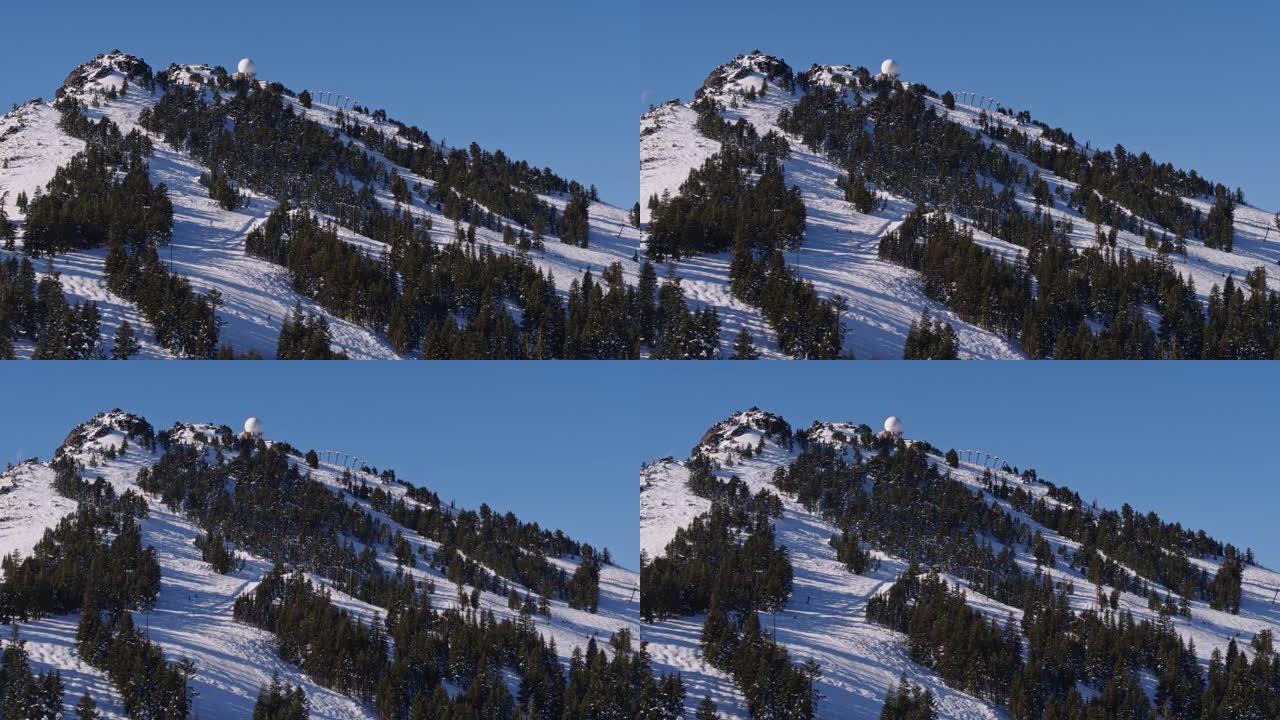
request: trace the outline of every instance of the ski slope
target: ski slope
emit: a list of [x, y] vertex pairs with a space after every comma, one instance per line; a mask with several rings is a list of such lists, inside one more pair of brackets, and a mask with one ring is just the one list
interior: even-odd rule
[[[223, 323], [220, 339], [240, 353], [253, 352], [267, 358], [275, 357], [280, 327], [295, 305], [326, 318], [330, 326], [332, 348], [356, 359], [393, 359], [401, 357], [382, 335], [335, 316], [292, 289], [286, 269], [244, 254], [244, 239], [277, 206], [274, 200], [246, 190], [248, 205], [232, 212], [222, 209], [197, 180], [208, 168], [137, 125], [139, 113], [161, 97], [131, 80], [123, 97], [109, 101], [103, 94], [123, 87], [129, 65], [138, 59], [117, 51], [98, 57], [75, 70], [60, 92], [82, 99], [92, 120], [107, 117], [126, 134], [135, 128], [152, 138], [156, 153], [149, 161], [152, 183], [165, 183], [174, 206], [173, 241], [159, 252], [173, 271], [188, 278], [199, 292], [220, 291], [223, 302], [216, 313]], [[22, 248], [23, 218], [16, 207], [17, 194], [45, 186], [57, 169], [85, 147], [83, 142], [61, 131], [52, 102], [33, 100], [0, 118], [0, 194], [7, 193], [4, 209], [18, 225], [17, 251]], [[531, 253], [534, 264], [554, 274], [558, 290], [566, 294], [572, 281], [588, 269], [597, 275], [612, 262], [623, 261], [628, 279], [634, 284], [640, 267], [632, 259], [639, 245], [639, 231], [628, 224], [628, 210], [596, 202], [589, 207], [589, 248], [575, 248], [548, 237], [544, 251]], [[167, 358], [173, 354], [156, 343], [150, 328], [132, 304], [107, 290], [103, 272], [104, 248], [62, 254], [49, 266], [42, 260], [35, 265], [38, 273], [59, 272], [69, 301], [97, 301], [101, 315], [102, 352], [110, 354], [116, 329], [125, 319], [134, 327], [142, 347], [138, 357]], [[433, 219], [432, 241], [453, 243], [453, 224], [438, 210], [415, 197], [414, 219]], [[317, 102], [307, 111], [293, 98], [286, 99], [296, 110], [334, 130], [336, 106]], [[387, 246], [340, 227], [339, 236], [375, 258], [386, 254]], [[178, 82], [195, 83], [214, 74], [209, 65], [175, 65]], [[501, 233], [477, 227], [477, 241], [499, 252], [516, 252], [502, 242]], [[347, 110], [347, 117], [394, 137], [398, 126]], [[388, 190], [378, 186], [377, 199], [388, 210], [396, 205]], [[427, 187], [431, 184], [402, 167], [397, 170], [412, 185], [415, 180]], [[544, 196], [545, 201], [562, 210], [568, 197]], [[29, 356], [34, 348], [21, 341], [16, 349], [20, 357]], [[385, 157], [364, 148], [387, 166], [393, 165]], [[0, 249], [0, 260], [12, 255]]]
[[[713, 71], [698, 93], [722, 103], [726, 121], [748, 120], [761, 136], [773, 129], [788, 140], [792, 154], [783, 164], [787, 185], [799, 187], [807, 212], [805, 238], [799, 253], [787, 255], [787, 262], [824, 297], [843, 296], [847, 301], [845, 349], [862, 359], [900, 359], [909, 325], [925, 311], [954, 325], [960, 358], [1012, 359], [1025, 357], [1018, 343], [959, 319], [955, 313], [925, 295], [916, 272], [877, 258], [879, 239], [896, 228], [915, 206], [911, 201], [887, 192], [877, 192], [887, 205], [868, 214], [856, 212], [835, 183], [844, 173], [838, 164], [809, 150], [799, 139], [777, 127], [778, 112], [799, 102], [802, 90], [791, 92], [770, 81], [764, 96], [750, 101], [744, 95], [766, 86], [768, 66], [778, 60], [758, 52], [740, 56]], [[671, 101], [641, 115], [640, 129], [642, 229], [649, 221], [649, 197], [676, 194], [690, 172], [719, 150], [719, 143], [703, 136], [695, 127], [696, 115], [690, 104]], [[1171, 255], [1171, 261], [1182, 275], [1190, 274], [1202, 299], [1207, 300], [1213, 284], [1221, 286], [1229, 274], [1241, 282], [1247, 272], [1262, 264], [1269, 268], [1268, 287], [1280, 291], [1280, 235], [1272, 225], [1274, 212], [1242, 204], [1236, 209], [1234, 253], [1205, 248], [1199, 241], [1188, 241], [1188, 256]], [[722, 341], [730, 348], [734, 336], [742, 326], [754, 334], [764, 357], [781, 357], [772, 331], [756, 310], [731, 296], [727, 282], [730, 252], [697, 256], [668, 264], [692, 299], [717, 307], [723, 323]], [[1079, 249], [1095, 245], [1094, 226], [1060, 201], [1048, 211], [1055, 219], [1071, 221], [1070, 241]], [[937, 111], [976, 133], [979, 129], [980, 108], [958, 102], [951, 111], [930, 97], [928, 103]], [[817, 82], [847, 92], [855, 72], [849, 65], [821, 65], [814, 70]], [[975, 240], [1008, 261], [1025, 255], [1027, 250], [975, 229]], [[1140, 235], [1121, 230], [1117, 245], [1141, 257], [1155, 257]], [[1061, 185], [1069, 192], [1076, 185], [1042, 168], [1038, 171], [1055, 192]], [[1036, 201], [1021, 187], [1016, 201], [1030, 213]], [[1187, 203], [1207, 213], [1212, 199], [1184, 198]], [[1032, 124], [1018, 129], [1038, 139], [1044, 132]], [[1031, 164], [1002, 143], [995, 143], [1009, 155]], [[1006, 125], [1016, 124], [1011, 116], [991, 115]], [[1164, 228], [1149, 222], [1158, 236]]]
[[[195, 691], [191, 717], [220, 718], [251, 717], [260, 684], [269, 683], [274, 673], [304, 690], [310, 702], [310, 717], [318, 719], [378, 718], [375, 708], [312, 682], [303, 672], [276, 656], [271, 633], [232, 620], [234, 599], [255, 589], [273, 563], [238, 549], [245, 567], [223, 576], [213, 571], [193, 543], [204, 532], [183, 515], [172, 511], [136, 486], [137, 472], [160, 458], [131, 439], [123, 456], [106, 460], [102, 451], [123, 445], [129, 414], [115, 411], [97, 416], [74, 431], [64, 452], [85, 466], [84, 478], [104, 477], [120, 492], [130, 488], [146, 497], [149, 513], [141, 524], [143, 546], [155, 546], [162, 571], [161, 589], [153, 611], [134, 613], [135, 625], [163, 647], [167, 659], [191, 658], [197, 669], [188, 686]], [[592, 637], [607, 651], [607, 637], [620, 629], [631, 629], [635, 638], [638, 613], [638, 573], [607, 564], [601, 568], [599, 613], [571, 609], [561, 600], [551, 600], [551, 617], [534, 614], [533, 621], [545, 639], [554, 641], [565, 666], [576, 648], [583, 648]], [[54, 473], [46, 464], [25, 463], [0, 474], [0, 554], [28, 553], [44, 531], [75, 510], [76, 503], [57, 494], [52, 487]], [[26, 640], [34, 671], [58, 670], [63, 676], [67, 717], [82, 693], [92, 694], [104, 718], [125, 719], [119, 696], [102, 672], [80, 661], [74, 648], [78, 613], [18, 624], [20, 636]], [[412, 572], [416, 579], [434, 581], [433, 606], [440, 611], [457, 606], [457, 586], [419, 560]], [[387, 611], [349, 596], [314, 574], [310, 580], [329, 589], [333, 603], [367, 622], [380, 621]], [[172, 432], [177, 441], [200, 446], [217, 431], [211, 424], [180, 424]], [[373, 509], [341, 489], [342, 467], [324, 462], [311, 475], [372, 513]], [[483, 591], [479, 605], [502, 620], [520, 617], [507, 608], [507, 597]], [[401, 530], [414, 548], [437, 545], [375, 512], [381, 521]], [[395, 572], [395, 559], [385, 547], [378, 547], [378, 559], [383, 568]], [[406, 487], [372, 480], [393, 495], [404, 496]], [[576, 566], [575, 558], [556, 558], [551, 561], [571, 572]], [[207, 459], [214, 462], [217, 452], [205, 444]], [[529, 590], [512, 581], [523, 592]]]
[[[812, 659], [821, 664], [816, 717], [878, 718], [886, 690], [904, 675], [912, 682], [934, 691], [939, 717], [954, 720], [1007, 718], [1003, 709], [946, 686], [934, 672], [909, 660], [903, 635], [866, 621], [866, 601], [889, 588], [908, 563], [872, 547], [880, 568], [859, 576], [848, 571], [828, 542], [839, 530], [773, 486], [772, 472], [791, 463], [799, 453], [763, 430], [774, 416], [755, 409], [737, 413], [713, 428], [698, 447], [717, 464], [717, 478], [739, 477], [753, 493], [762, 489], [781, 497], [784, 510], [775, 525], [775, 542], [788, 550], [794, 573], [792, 593], [785, 608], [774, 614], [762, 613], [760, 622], [789, 652], [794, 663]], [[731, 677], [707, 664], [699, 651], [703, 615], [643, 624], [640, 631], [654, 659], [655, 672], [680, 672], [688, 689], [687, 707], [690, 714], [704, 695], [710, 696], [726, 718], [748, 718], [744, 703]], [[1215, 648], [1224, 652], [1231, 638], [1246, 644], [1256, 632], [1268, 628], [1280, 634], [1280, 606], [1271, 601], [1280, 588], [1280, 573], [1258, 566], [1245, 566], [1240, 615], [1213, 610], [1201, 600], [1191, 602], [1192, 618], [1172, 618], [1180, 635], [1193, 641], [1204, 668]], [[692, 494], [686, 485], [689, 473], [683, 462], [668, 458], [645, 466], [641, 473], [641, 543], [650, 556], [660, 555], [679, 527], [687, 526], [698, 513], [667, 511], [674, 506], [708, 507], [708, 502]], [[1078, 544], [1039, 525], [983, 489], [981, 464], [964, 462], [951, 475], [1042, 533], [1056, 551], [1060, 545], [1074, 550]], [[1097, 587], [1061, 561], [1057, 567], [1041, 569], [1058, 581], [1073, 583], [1070, 601], [1075, 611], [1097, 608]], [[996, 619], [1021, 618], [1021, 611], [983, 595], [960, 578], [943, 574], [947, 581], [965, 588], [970, 606]], [[857, 423], [815, 423], [809, 430], [809, 438], [848, 447]], [[1139, 619], [1157, 619], [1143, 597], [1125, 592], [1119, 605]], [[1017, 563], [1028, 573], [1035, 571], [1036, 560], [1025, 546], [1017, 547]], [[763, 436], [765, 452], [747, 459], [740, 451], [748, 444], [755, 446]], [[1217, 559], [1201, 558], [1194, 562], [1212, 573], [1220, 566]], [[1047, 496], [1047, 485], [1020, 485], [1038, 498]]]

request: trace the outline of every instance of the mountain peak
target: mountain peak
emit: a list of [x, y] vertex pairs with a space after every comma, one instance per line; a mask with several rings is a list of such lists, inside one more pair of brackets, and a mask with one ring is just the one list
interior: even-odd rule
[[77, 94], [114, 76], [121, 78], [148, 79], [152, 76], [151, 67], [141, 58], [115, 49], [107, 53], [100, 54], [73, 69], [56, 92], [54, 97], [61, 98], [70, 94]]
[[762, 81], [778, 82], [788, 87], [794, 82], [794, 74], [792, 69], [783, 59], [755, 50], [749, 53], [737, 56], [730, 61], [719, 66], [710, 73], [694, 96], [695, 101], [707, 96], [715, 96], [737, 89], [746, 90], [748, 85], [758, 88]]
[[65, 456], [79, 453], [87, 450], [98, 449], [96, 441], [118, 432], [123, 433], [126, 438], [131, 437], [141, 440], [149, 444], [154, 437], [154, 429], [144, 417], [116, 408], [109, 411], [97, 414], [88, 420], [79, 424], [68, 434], [54, 454], [55, 461]]
[[694, 450], [695, 455], [699, 450], [712, 453], [724, 450], [740, 448], [747, 444], [755, 445], [762, 439], [767, 439], [784, 446], [791, 444], [792, 427], [780, 416], [754, 406], [745, 410], [735, 412], [725, 419], [717, 423], [707, 430]]

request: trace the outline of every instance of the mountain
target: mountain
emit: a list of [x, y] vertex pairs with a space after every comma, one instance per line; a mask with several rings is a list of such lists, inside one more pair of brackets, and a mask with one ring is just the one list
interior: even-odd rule
[[[93, 357], [118, 353], [143, 357], [278, 356], [287, 358], [508, 357], [561, 357], [616, 352], [584, 318], [614, 295], [593, 296], [613, 263], [622, 263], [614, 284], [638, 278], [632, 210], [602, 204], [591, 187], [473, 144], [465, 148], [446, 147], [424, 130], [397, 121], [387, 113], [266, 79], [229, 73], [219, 65], [187, 64], [154, 69], [142, 59], [114, 50], [75, 68], [50, 101], [35, 99], [0, 117], [0, 247], [0, 356]], [[126, 321], [133, 339], [117, 337]]]
[[[313, 718], [438, 717], [451, 712], [508, 715], [518, 707], [536, 717], [587, 717], [594, 709], [628, 712], [652, 678], [637, 647], [637, 574], [613, 564], [607, 551], [484, 505], [477, 510], [457, 508], [427, 488], [334, 451], [302, 451], [281, 440], [235, 434], [225, 426], [182, 422], [159, 432], [141, 417], [115, 409], [74, 427], [47, 463], [32, 458], [0, 474], [0, 616], [14, 627], [3, 639], [5, 674], [0, 675], [0, 713], [8, 717], [51, 717], [19, 706], [36, 704], [56, 671], [61, 685], [49, 701], [68, 712], [88, 693], [103, 718], [250, 717], [261, 689], [278, 677], [286, 706], [300, 687]], [[30, 679], [20, 672], [18, 645], [24, 645]], [[608, 698], [584, 688], [610, 687]]]
[[[1127, 504], [1115, 511], [1086, 501], [1069, 488], [995, 456], [999, 449], [942, 451], [924, 439], [893, 437], [852, 422], [819, 422], [796, 430], [781, 417], [753, 407], [713, 425], [685, 459], [666, 458], [644, 465], [640, 473], [642, 632], [658, 672], [681, 673], [690, 715], [706, 696], [724, 717], [811, 717], [876, 718], [903, 678], [912, 703], [927, 689], [939, 718], [1136, 717], [1270, 717], [1280, 706], [1280, 665], [1271, 640], [1280, 627], [1280, 573], [1264, 567], [1249, 551]], [[930, 717], [903, 713], [883, 717]]]
[[819, 357], [1105, 358], [1158, 357], [1271, 358], [1278, 349], [1280, 216], [1247, 204], [1244, 193], [1118, 145], [1106, 151], [990, 98], [885, 77], [851, 65], [818, 65], [796, 71], [782, 59], [758, 51], [737, 57], [713, 70], [688, 103], [674, 100], [652, 107], [640, 119], [642, 223], [648, 257], [668, 263], [690, 297], [717, 309], [722, 320], [721, 345], [727, 354], [740, 333], [749, 334], [766, 357]]

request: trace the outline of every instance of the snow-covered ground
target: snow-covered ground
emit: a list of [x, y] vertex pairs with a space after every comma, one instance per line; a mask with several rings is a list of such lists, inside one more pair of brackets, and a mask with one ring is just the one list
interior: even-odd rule
[[[197, 291], [219, 290], [224, 301], [217, 314], [224, 323], [220, 338], [240, 353], [255, 351], [267, 359], [275, 356], [280, 326], [296, 304], [329, 320], [333, 348], [355, 359], [399, 358], [384, 336], [336, 317], [292, 289], [286, 269], [244, 254], [245, 237], [272, 212], [276, 201], [248, 191], [249, 204], [235, 211], [222, 210], [197, 181], [207, 168], [153, 134], [156, 153], [149, 161], [152, 183], [165, 183], [175, 211], [173, 242], [160, 253], [176, 273], [188, 277]], [[31, 195], [85, 145], [57, 128], [58, 115], [51, 102], [33, 101], [0, 118], [0, 194], [8, 192], [4, 209], [18, 224], [20, 250], [23, 220], [15, 202], [20, 191]], [[552, 272], [562, 293], [586, 270], [599, 272], [613, 262], [623, 262], [629, 282], [635, 282], [640, 267], [632, 259], [639, 245], [639, 232], [628, 223], [628, 210], [594, 202], [590, 208], [590, 247], [582, 250], [548, 237], [545, 249], [530, 256], [541, 269]], [[116, 328], [125, 319], [137, 329], [142, 348], [139, 357], [170, 357], [172, 353], [156, 344], [151, 330], [132, 304], [107, 290], [103, 274], [104, 248], [63, 254], [49, 268], [44, 261], [36, 262], [36, 270], [59, 272], [70, 301], [97, 301], [101, 313], [104, 351], [110, 353]], [[90, 118], [108, 117], [126, 134], [136, 127], [140, 110], [157, 102], [160, 96], [131, 81], [124, 96], [112, 101], [101, 98], [107, 90], [121, 88], [128, 56], [112, 53], [91, 61], [82, 72], [91, 79], [68, 93], [85, 101]], [[417, 220], [431, 216], [435, 242], [453, 242], [453, 224], [443, 214], [416, 197], [412, 210]], [[336, 106], [315, 102], [309, 111], [290, 98], [296, 110], [334, 129]], [[342, 228], [339, 236], [375, 257], [387, 252], [383, 244]], [[477, 241], [500, 252], [515, 252], [502, 243], [501, 233], [477, 227]], [[347, 117], [394, 136], [397, 126], [348, 111]], [[210, 73], [208, 66], [186, 65], [178, 76], [187, 78]], [[389, 192], [379, 186], [377, 197], [388, 210], [395, 205]], [[431, 183], [400, 167], [399, 172], [409, 182]], [[568, 198], [556, 196], [542, 198], [562, 210]], [[29, 355], [32, 347], [19, 345], [19, 355]], [[386, 158], [369, 151], [390, 167]], [[10, 254], [0, 249], [0, 260]]]
[[[842, 296], [848, 300], [845, 347], [861, 359], [900, 359], [908, 327], [924, 310], [953, 324], [959, 340], [959, 355], [966, 358], [1005, 359], [1024, 357], [1019, 346], [1002, 336], [965, 322], [941, 304], [926, 297], [915, 272], [877, 258], [879, 238], [895, 229], [915, 206], [907, 199], [884, 192], [879, 193], [888, 205], [869, 214], [857, 213], [834, 182], [844, 173], [836, 163], [812, 152], [797, 138], [777, 128], [778, 112], [799, 102], [801, 90], [789, 93], [776, 82], [769, 82], [764, 97], [747, 101], [745, 93], [765, 85], [768, 56], [754, 53], [734, 59], [711, 74], [725, 80], [701, 91], [722, 103], [726, 121], [748, 120], [761, 136], [772, 129], [788, 139], [792, 154], [784, 164], [787, 185], [799, 187], [807, 210], [806, 233], [801, 251], [786, 260], [825, 297]], [[648, 198], [668, 192], [674, 196], [690, 172], [719, 150], [719, 143], [702, 136], [695, 127], [696, 114], [689, 105], [671, 101], [643, 114], [640, 125], [642, 228], [649, 222]], [[1234, 253], [1212, 250], [1193, 240], [1188, 242], [1188, 255], [1170, 257], [1178, 272], [1191, 275], [1202, 298], [1207, 298], [1213, 284], [1221, 285], [1230, 273], [1239, 281], [1259, 264], [1269, 267], [1268, 286], [1280, 291], [1280, 236], [1273, 228], [1265, 241], [1274, 213], [1243, 204], [1236, 209]], [[693, 299], [716, 307], [724, 323], [722, 338], [728, 348], [739, 328], [745, 327], [756, 337], [765, 357], [780, 357], [772, 332], [757, 311], [734, 298], [727, 287], [729, 252], [686, 259], [669, 265]], [[1072, 221], [1071, 242], [1079, 248], [1095, 244], [1093, 226], [1059, 199], [1050, 212], [1056, 219]], [[933, 107], [976, 133], [980, 108], [959, 102], [951, 112], [930, 98]], [[1026, 250], [977, 230], [976, 241], [1008, 259], [1025, 254]], [[1141, 257], [1154, 255], [1139, 235], [1121, 230], [1118, 245]], [[854, 77], [850, 66], [829, 65], [818, 68], [818, 82], [831, 84], [833, 76]], [[1075, 185], [1041, 168], [1040, 173], [1055, 191], [1061, 185], [1069, 192]], [[1035, 208], [1034, 198], [1020, 188], [1018, 202], [1027, 212]], [[1212, 201], [1201, 198], [1184, 198], [1205, 213]], [[1018, 129], [1038, 139], [1043, 133], [1037, 126], [1027, 125]], [[1012, 118], [998, 116], [1006, 126], [1014, 123]], [[1028, 162], [1001, 144], [1006, 153]]]
[[[126, 434], [119, 429], [124, 413], [115, 412], [93, 419], [85, 438], [106, 430], [70, 453], [85, 466], [85, 478], [104, 477], [120, 491], [130, 488], [146, 497], [150, 512], [142, 523], [142, 544], [155, 546], [162, 571], [161, 590], [153, 611], [134, 613], [136, 625], [163, 647], [168, 659], [191, 658], [195, 663], [193, 717], [218, 718], [250, 717], [260, 684], [269, 683], [273, 673], [304, 690], [311, 703], [311, 718], [377, 718], [374, 708], [311, 682], [299, 669], [278, 659], [269, 633], [232, 620], [234, 599], [253, 590], [271, 567], [270, 561], [239, 551], [245, 568], [223, 576], [213, 571], [192, 542], [203, 532], [182, 514], [169, 511], [157, 498], [142, 492], [136, 485], [136, 473], [160, 457], [131, 440], [123, 456], [108, 460], [101, 455], [107, 447], [120, 448]], [[638, 574], [612, 565], [601, 570], [599, 611], [595, 614], [569, 608], [563, 601], [551, 600], [551, 617], [535, 615], [533, 619], [544, 638], [553, 639], [564, 663], [593, 636], [601, 645], [613, 633], [626, 627], [637, 633], [638, 603]], [[0, 474], [0, 554], [28, 553], [44, 531], [75, 510], [76, 503], [57, 494], [52, 486], [54, 472], [44, 464], [25, 463]], [[105, 718], [124, 718], [119, 696], [102, 672], [83, 663], [75, 653], [76, 614], [45, 618], [18, 626], [36, 671], [55, 669], [63, 673], [68, 711], [85, 691], [97, 701]], [[433, 605], [441, 610], [457, 606], [457, 586], [419, 560], [413, 574], [417, 579], [434, 581]], [[385, 611], [344, 594], [319, 577], [311, 579], [330, 588], [334, 603], [367, 621], [385, 617]], [[506, 606], [507, 598], [483, 591], [480, 605], [501, 619], [519, 617]], [[341, 467], [323, 462], [312, 476], [340, 491]], [[213, 426], [185, 424], [176, 435], [181, 442], [198, 443], [197, 432], [213, 436]], [[415, 548], [436, 545], [401, 526], [403, 534]], [[379, 562], [394, 572], [394, 556], [379, 547]], [[552, 561], [570, 572], [577, 566], [572, 559], [559, 558]], [[382, 489], [401, 497], [407, 489], [392, 483]], [[381, 520], [398, 528], [389, 518], [360, 503]]]
[[[784, 513], [776, 522], [776, 542], [788, 550], [794, 573], [793, 590], [784, 610], [761, 616], [762, 623], [788, 650], [795, 663], [814, 658], [821, 666], [817, 717], [878, 718], [887, 688], [902, 676], [935, 692], [939, 717], [962, 720], [1008, 717], [1001, 708], [947, 687], [935, 673], [910, 661], [902, 635], [866, 621], [866, 601], [889, 587], [907, 564], [900, 558], [872, 549], [881, 567], [862, 576], [850, 573], [827, 542], [839, 530], [772, 485], [773, 470], [793, 462], [798, 452], [765, 435], [765, 453], [746, 459], [739, 451], [745, 442], [757, 443], [763, 412], [753, 410], [737, 413], [725, 422], [728, 429], [702, 448], [718, 464], [717, 477], [738, 476], [752, 492], [763, 489], [782, 497]], [[734, 681], [702, 659], [699, 644], [703, 615], [643, 624], [641, 630], [659, 672], [681, 672], [687, 687], [690, 711], [704, 695], [709, 695], [727, 718], [749, 717]], [[1192, 618], [1173, 618], [1182, 637], [1192, 639], [1204, 666], [1215, 648], [1223, 650], [1232, 638], [1245, 643], [1257, 632], [1268, 627], [1280, 634], [1280, 606], [1272, 601], [1280, 585], [1280, 573], [1260, 566], [1248, 566], [1245, 570], [1240, 615], [1213, 610], [1204, 601], [1191, 602]], [[689, 473], [682, 460], [665, 459], [645, 466], [641, 474], [641, 541], [649, 556], [659, 555], [678, 529], [687, 525], [708, 502], [692, 494], [685, 484]], [[1078, 544], [1041, 526], [984, 490], [981, 464], [964, 462], [951, 475], [1041, 532], [1053, 547], [1078, 548]], [[1060, 561], [1057, 568], [1043, 570], [1059, 580], [1075, 584], [1070, 603], [1078, 611], [1097, 606], [1097, 587]], [[1022, 613], [977, 592], [960, 578], [945, 576], [950, 582], [964, 586], [971, 606], [1002, 622], [1011, 614], [1018, 620]], [[831, 443], [855, 436], [856, 423], [826, 423], [809, 435]], [[1144, 598], [1124, 592], [1119, 603], [1137, 618], [1155, 619]], [[1028, 572], [1034, 572], [1035, 559], [1024, 547], [1018, 549], [1017, 562]], [[1049, 492], [1045, 485], [1023, 485], [1027, 491], [1041, 498]], [[1194, 561], [1212, 574], [1219, 565], [1214, 559]]]

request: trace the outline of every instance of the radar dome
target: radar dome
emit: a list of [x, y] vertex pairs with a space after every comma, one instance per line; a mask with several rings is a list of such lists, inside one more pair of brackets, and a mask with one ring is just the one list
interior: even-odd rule
[[244, 424], [244, 429], [245, 433], [256, 436], [260, 436], [262, 433], [262, 423], [257, 417], [249, 417]]
[[240, 60], [238, 66], [238, 72], [243, 75], [249, 76], [256, 75], [256, 65], [251, 58], [245, 58]]
[[881, 73], [886, 76], [895, 77], [899, 75], [900, 68], [897, 62], [890, 58], [884, 60], [881, 65]]
[[889, 416], [884, 423], [884, 428], [885, 432], [895, 435], [901, 435], [903, 431], [903, 423], [895, 416]]

